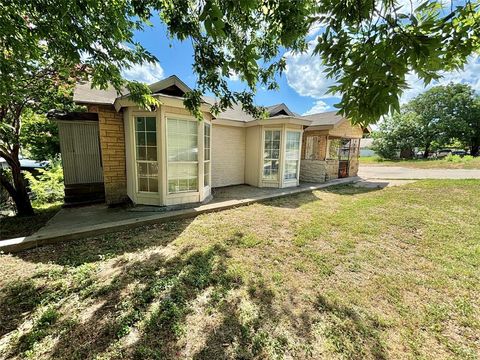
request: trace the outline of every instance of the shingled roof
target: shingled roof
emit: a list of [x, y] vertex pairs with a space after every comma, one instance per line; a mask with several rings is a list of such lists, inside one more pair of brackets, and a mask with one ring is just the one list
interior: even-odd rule
[[345, 119], [345, 118], [340, 115], [337, 114], [337, 111], [330, 111], [332, 112], [327, 112], [308, 115], [301, 117], [303, 118], [312, 121], [311, 125], [309, 126], [335, 126]]
[[[79, 83], [75, 88], [73, 99], [76, 103], [83, 104], [97, 104], [114, 105], [116, 98], [129, 96], [127, 89], [122, 93], [118, 93], [112, 86], [104, 90], [96, 89], [92, 89], [90, 82]], [[267, 106], [266, 109], [271, 118], [292, 117], [312, 121], [311, 126], [334, 126], [345, 119], [334, 112], [330, 112], [301, 116], [291, 110], [283, 103], [273, 105]], [[168, 91], [167, 95], [174, 96], [178, 93], [177, 97], [191, 89], [176, 76], [173, 75], [169, 77], [153, 84], [149, 85], [154, 94], [163, 94], [163, 91]], [[257, 120], [243, 110], [241, 104], [233, 104], [231, 107], [220, 113], [215, 117], [218, 119], [242, 122], [244, 123]], [[215, 98], [203, 96], [203, 100], [212, 105], [216, 102]]]

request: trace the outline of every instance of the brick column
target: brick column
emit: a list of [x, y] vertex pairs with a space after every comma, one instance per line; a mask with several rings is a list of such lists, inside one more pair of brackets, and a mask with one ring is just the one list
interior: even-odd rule
[[126, 166], [125, 136], [123, 120], [123, 114], [116, 111], [112, 105], [88, 105], [88, 111], [98, 113], [99, 121], [99, 129], [101, 152], [105, 191], [106, 204], [118, 204], [128, 200], [127, 191]]

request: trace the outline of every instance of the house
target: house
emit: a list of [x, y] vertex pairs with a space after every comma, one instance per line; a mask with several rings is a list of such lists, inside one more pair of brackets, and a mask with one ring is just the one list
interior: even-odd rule
[[71, 114], [58, 120], [67, 199], [74, 201], [93, 194], [97, 198], [103, 195], [107, 204], [114, 204], [130, 200], [134, 203], [160, 206], [207, 201], [212, 195], [212, 188], [243, 184], [259, 187], [280, 188], [298, 186], [300, 181], [322, 182], [333, 178], [356, 175], [358, 164], [358, 146], [364, 130], [332, 112], [306, 116], [301, 116], [293, 112], [283, 103], [267, 107], [268, 119], [254, 119], [237, 105], [215, 116], [210, 112], [214, 99], [205, 98], [200, 108], [204, 121], [197, 121], [183, 106], [183, 95], [192, 90], [175, 75], [150, 85], [151, 92], [162, 104], [153, 112], [141, 109], [126, 95], [118, 96], [116, 91], [91, 89], [89, 84], [79, 84], [74, 93], [74, 101], [87, 107], [87, 113]]

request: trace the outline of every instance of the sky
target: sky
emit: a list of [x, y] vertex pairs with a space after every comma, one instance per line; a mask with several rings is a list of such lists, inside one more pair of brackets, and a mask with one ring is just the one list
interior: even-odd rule
[[[292, 55], [286, 52], [287, 69], [283, 74], [277, 77], [280, 89], [276, 91], [269, 91], [259, 88], [255, 98], [256, 104], [266, 106], [283, 102], [293, 111], [303, 115], [336, 110], [333, 106], [340, 99], [327, 94], [328, 87], [332, 85], [332, 80], [326, 78], [320, 58], [309, 53]], [[158, 19], [154, 19], [152, 28], [147, 28], [135, 34], [135, 40], [139, 42], [149, 51], [159, 59], [159, 63], [155, 64], [136, 65], [123, 73], [127, 79], [152, 83], [172, 75], [176, 75], [191, 87], [195, 87], [196, 77], [192, 70], [193, 56], [193, 50], [190, 40], [182, 42], [168, 38], [165, 26]], [[439, 82], [431, 83], [428, 88], [440, 84], [446, 84], [450, 82], [469, 83], [480, 94], [480, 55], [471, 57], [463, 70], [450, 73], [443, 73], [443, 77]], [[403, 95], [401, 102], [405, 103], [426, 89], [421, 81], [413, 75], [409, 75], [408, 80], [410, 87]], [[229, 84], [232, 90], [242, 90], [246, 86], [238, 79], [230, 79]], [[312, 29], [310, 35], [312, 49], [314, 45], [313, 39], [320, 29]]]

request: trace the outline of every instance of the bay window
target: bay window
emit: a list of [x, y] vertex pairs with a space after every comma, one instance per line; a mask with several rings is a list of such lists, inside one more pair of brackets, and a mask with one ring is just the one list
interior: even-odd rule
[[172, 193], [191, 192], [198, 191], [198, 124], [196, 120], [167, 118], [167, 137], [168, 147], [167, 152], [168, 162], [167, 166], [168, 192]]
[[301, 133], [297, 131], [286, 131], [286, 142], [285, 159], [284, 180], [290, 180], [297, 179], [297, 175], [299, 162], [300, 152], [300, 139]]
[[265, 130], [264, 135], [264, 152], [263, 175], [264, 180], [278, 180], [279, 165], [280, 153], [280, 148], [281, 130]]
[[156, 121], [156, 117], [144, 117], [140, 116], [135, 118], [135, 139], [137, 182], [137, 192], [149, 192], [158, 193], [158, 172], [157, 149], [157, 142]]

